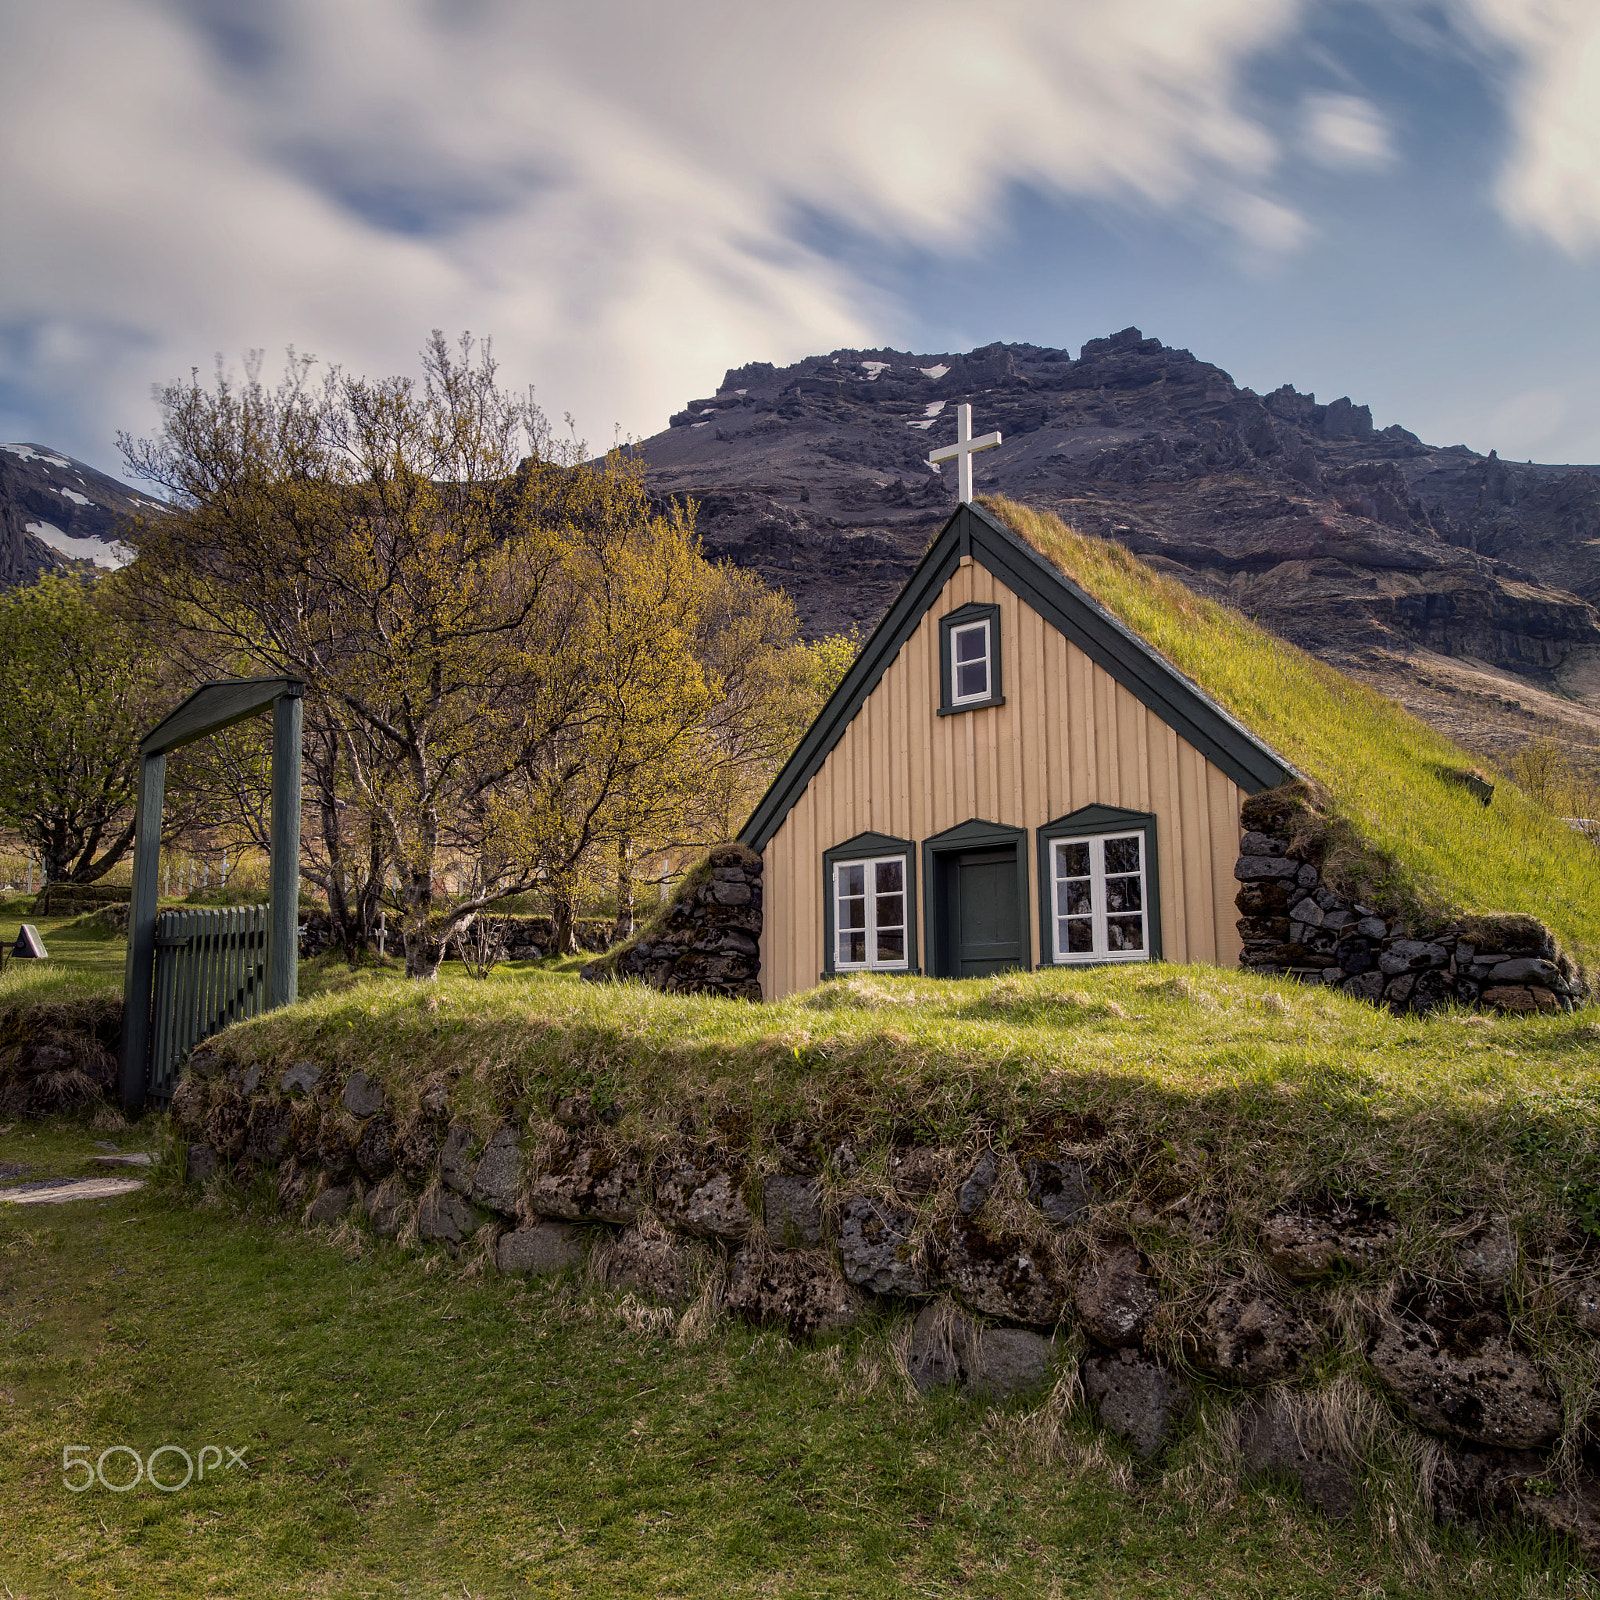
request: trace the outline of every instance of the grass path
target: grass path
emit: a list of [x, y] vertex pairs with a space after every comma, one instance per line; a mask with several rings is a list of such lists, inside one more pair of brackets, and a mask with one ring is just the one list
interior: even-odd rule
[[[893, 1371], [882, 1327], [806, 1351], [777, 1336], [723, 1323], [700, 1343], [676, 1345], [648, 1308], [573, 1284], [473, 1279], [352, 1237], [343, 1254], [295, 1230], [149, 1190], [121, 1199], [0, 1215], [0, 1455], [0, 1580], [11, 1600], [88, 1596], [906, 1595], [1395, 1597], [1419, 1594], [1360, 1530], [1334, 1530], [1263, 1487], [1195, 1517], [1129, 1472], [1084, 1432], [1049, 1461], [1027, 1443], [1027, 1418], [1014, 1410], [983, 1413], [955, 1396], [908, 1402]], [[174, 1493], [63, 1488], [62, 1446], [156, 1448], [233, 1447], [249, 1462]], [[1459, 1546], [1439, 1591], [1496, 1596], [1590, 1593], [1583, 1578], [1538, 1578], [1538, 1552]], [[20, 1129], [0, 1135], [0, 1163], [48, 1152], [63, 1167], [93, 1151], [93, 1131], [58, 1126], [30, 1151]], [[108, 1461], [111, 1476], [133, 1470], [126, 1455]]]

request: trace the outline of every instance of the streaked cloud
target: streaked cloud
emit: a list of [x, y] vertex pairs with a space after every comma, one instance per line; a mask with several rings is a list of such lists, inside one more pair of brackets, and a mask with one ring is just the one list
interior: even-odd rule
[[1396, 154], [1388, 121], [1372, 102], [1352, 94], [1319, 94], [1306, 97], [1301, 145], [1314, 160], [1327, 167], [1345, 170], [1379, 170], [1393, 163]]
[[[0, 216], [0, 373], [13, 415], [77, 413], [75, 449], [121, 425], [148, 426], [147, 384], [249, 347], [295, 345], [364, 370], [407, 368], [429, 326], [493, 331], [508, 377], [533, 377], [553, 410], [573, 409], [591, 436], [655, 429], [692, 388], [749, 358], [779, 359], [892, 334], [896, 311], [818, 250], [798, 242], [797, 217], [819, 214], [897, 245], [956, 252], [980, 247], [1014, 185], [1191, 216], [1268, 250], [1292, 247], [1303, 227], [1291, 204], [1271, 191], [1277, 144], [1239, 102], [1241, 68], [1296, 25], [1295, 0], [996, 1], [979, 21], [958, 0], [815, 0], [805, 11], [692, 0], [531, 7], [506, 0], [281, 0], [245, 11], [222, 0], [11, 0], [0, 59]], [[99, 381], [84, 395], [84, 348], [97, 351]]]
[[1507, 98], [1513, 141], [1495, 191], [1502, 209], [1513, 224], [1546, 236], [1574, 255], [1600, 245], [1600, 7], [1591, 0], [1461, 0], [1462, 14], [1513, 55]]

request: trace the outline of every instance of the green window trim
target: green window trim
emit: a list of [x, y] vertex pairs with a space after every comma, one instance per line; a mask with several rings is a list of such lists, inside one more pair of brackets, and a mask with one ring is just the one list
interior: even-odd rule
[[[1157, 845], [1158, 823], [1154, 814], [1095, 804], [1065, 815], [1036, 830], [1039, 883], [1040, 966], [1071, 967], [1135, 963], [1140, 960], [1155, 962], [1163, 959], [1160, 915], [1159, 856]], [[1142, 833], [1147, 949], [1143, 957], [1092, 957], [1086, 960], [1058, 960], [1055, 954], [1055, 891], [1053, 848], [1057, 841], [1134, 833]]]
[[[998, 604], [969, 603], [940, 618], [940, 702], [938, 715], [955, 715], [1004, 704], [1002, 669], [1001, 608]], [[989, 681], [986, 697], [956, 702], [953, 652], [955, 631], [981, 623], [987, 624]]]
[[919, 904], [917, 894], [917, 848], [914, 841], [866, 831], [825, 851], [822, 860], [824, 940], [824, 960], [821, 976], [824, 980], [841, 975], [836, 963], [837, 943], [835, 921], [835, 866], [899, 855], [904, 858], [906, 966], [886, 967], [846, 967], [844, 973], [869, 971], [892, 974], [919, 974], [918, 947]]

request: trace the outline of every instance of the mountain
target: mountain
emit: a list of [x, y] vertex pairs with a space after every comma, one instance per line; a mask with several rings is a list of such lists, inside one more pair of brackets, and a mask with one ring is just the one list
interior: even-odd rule
[[140, 497], [123, 484], [70, 457], [35, 443], [0, 444], [0, 588], [34, 581], [42, 572], [95, 566], [105, 568], [120, 566], [126, 557], [116, 541], [120, 523], [141, 509], [157, 509], [155, 502]]
[[1431, 447], [1399, 425], [1375, 430], [1369, 408], [1345, 397], [1323, 404], [1287, 385], [1263, 396], [1236, 384], [1225, 370], [1129, 329], [1069, 352], [1023, 344], [995, 344], [965, 354], [846, 349], [779, 368], [761, 362], [730, 371], [715, 395], [694, 401], [639, 447], [655, 495], [696, 498], [707, 553], [753, 568], [794, 596], [808, 635], [874, 625], [955, 503], [953, 477], [929, 469], [927, 451], [954, 438], [954, 405], [972, 403], [974, 432], [1001, 431], [1004, 444], [976, 458], [977, 487], [1055, 510], [1078, 529], [1114, 539], [1199, 592], [1238, 607], [1304, 648], [1386, 691], [1453, 736], [1490, 757], [1544, 734], [1600, 754], [1600, 467], [1515, 464], [1459, 446]]

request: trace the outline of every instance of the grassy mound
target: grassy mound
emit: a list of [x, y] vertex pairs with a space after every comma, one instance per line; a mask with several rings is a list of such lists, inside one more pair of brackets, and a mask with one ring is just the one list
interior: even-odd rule
[[1393, 911], [1425, 920], [1469, 914], [1521, 913], [1550, 926], [1572, 957], [1591, 970], [1600, 951], [1600, 850], [1503, 781], [1486, 808], [1464, 779], [1475, 775], [1472, 757], [1388, 698], [1354, 681], [1232, 611], [1192, 594], [1175, 580], [1159, 575], [1117, 544], [1080, 535], [1049, 514], [997, 497], [982, 504], [1320, 787], [1342, 829], [1342, 846]]
[[[1154, 965], [958, 981], [856, 976], [767, 1007], [661, 994], [634, 984], [596, 987], [536, 971], [425, 986], [380, 978], [241, 1025], [216, 1041], [227, 1059], [273, 1071], [309, 1057], [341, 1073], [361, 1068], [381, 1079], [402, 1118], [436, 1074], [449, 1082], [451, 1105], [489, 1130], [505, 1117], [539, 1127], [568, 1095], [615, 1109], [614, 1139], [646, 1155], [679, 1147], [689, 1129], [738, 1151], [756, 1182], [801, 1138], [834, 1186], [888, 1183], [895, 1152], [919, 1146], [959, 1163], [983, 1144], [1019, 1151], [1070, 1149], [1102, 1176], [1119, 1224], [1135, 1236], [1182, 1300], [1225, 1273], [1271, 1210], [1329, 1194], [1384, 1208], [1405, 1232], [1396, 1271], [1448, 1274], [1448, 1236], [1470, 1211], [1515, 1216], [1526, 1243], [1576, 1253], [1600, 1227], [1600, 1029], [1578, 1016], [1499, 1020], [1457, 1010], [1400, 1019], [1336, 992], [1241, 973]], [[1229, 1221], [1213, 1238], [1197, 1235], [1191, 1219], [1219, 1208]]]
[[122, 994], [91, 971], [57, 967], [54, 963], [18, 962], [0, 976], [0, 1120], [31, 1117], [99, 1103], [114, 1083], [122, 1017]]

